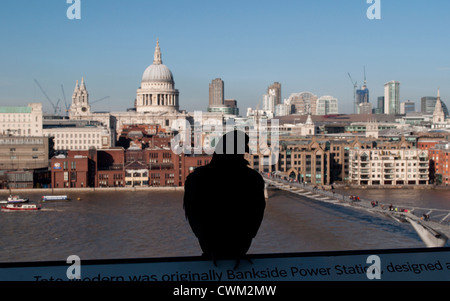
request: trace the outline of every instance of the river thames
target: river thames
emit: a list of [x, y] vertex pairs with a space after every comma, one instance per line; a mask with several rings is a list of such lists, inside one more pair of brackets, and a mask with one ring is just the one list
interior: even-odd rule
[[[34, 212], [0, 212], [1, 239], [0, 244], [0, 262], [10, 262], [64, 260], [70, 255], [77, 255], [82, 259], [150, 258], [155, 257], [196, 256], [202, 254], [197, 241], [185, 219], [182, 205], [183, 191], [165, 191], [148, 190], [144, 191], [94, 192], [69, 192], [70, 201], [42, 203], [42, 210]], [[264, 220], [249, 253], [273, 253], [403, 248], [425, 247], [423, 243], [410, 225], [399, 223], [390, 218], [347, 207], [317, 201], [279, 190], [270, 190]], [[392, 189], [390, 190], [352, 190], [352, 193], [381, 201], [401, 205], [446, 209], [450, 209], [450, 190], [402, 190]], [[43, 194], [33, 192], [20, 195], [37, 202]], [[0, 199], [6, 199], [7, 195], [2, 193]]]

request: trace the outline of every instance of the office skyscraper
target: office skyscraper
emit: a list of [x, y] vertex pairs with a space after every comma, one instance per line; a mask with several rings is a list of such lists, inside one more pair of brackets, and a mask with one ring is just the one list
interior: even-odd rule
[[425, 96], [421, 98], [421, 113], [426, 114], [433, 114], [435, 107], [437, 99], [437, 97], [435, 96]]
[[267, 92], [268, 95], [272, 95], [274, 98], [274, 102], [275, 100], [274, 106], [281, 104], [281, 84], [278, 82], [274, 82], [273, 84], [268, 87]]
[[384, 86], [384, 99], [384, 114], [395, 115], [400, 114], [400, 96], [399, 98], [400, 90], [400, 83], [397, 81], [389, 81], [391, 82], [387, 82]]
[[219, 78], [216, 78], [210, 83], [209, 88], [209, 105], [207, 111], [210, 112], [217, 112], [229, 115], [239, 115], [239, 110], [237, 106], [237, 102], [235, 99], [231, 99], [225, 100], [224, 95], [224, 81]]
[[220, 107], [224, 106], [224, 81], [219, 78], [217, 78], [213, 80], [209, 86], [209, 107]]
[[400, 104], [400, 114], [404, 114], [411, 113], [415, 112], [415, 103], [409, 100], [406, 101], [401, 103]]
[[316, 111], [316, 115], [331, 115], [338, 114], [338, 99], [332, 96], [321, 96], [317, 101]]
[[362, 113], [360, 109], [363, 107], [365, 108], [369, 106], [365, 105], [361, 106], [361, 104], [365, 104], [369, 103], [369, 89], [368, 89], [366, 84], [366, 80], [364, 80], [364, 84], [360, 89], [356, 90], [356, 112], [357, 114], [361, 114]]
[[377, 108], [375, 112], [377, 114], [384, 114], [384, 101], [385, 97], [383, 96], [379, 96], [377, 99]]

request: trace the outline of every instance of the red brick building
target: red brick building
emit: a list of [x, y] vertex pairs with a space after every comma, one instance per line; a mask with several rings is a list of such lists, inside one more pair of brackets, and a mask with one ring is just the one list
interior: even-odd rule
[[417, 139], [417, 148], [420, 149], [425, 150], [429, 150], [433, 148], [438, 144], [441, 144], [445, 142], [445, 139], [441, 138], [425, 137], [421, 137]]
[[439, 185], [446, 185], [446, 186], [450, 185], [450, 162], [449, 164], [450, 156], [450, 143], [448, 142], [445, 144], [438, 144], [434, 147], [430, 149], [429, 154], [430, 162], [434, 162], [433, 163], [435, 174], [435, 183]]
[[185, 178], [196, 168], [208, 164], [211, 160], [212, 156], [208, 155], [177, 155], [168, 147], [154, 147], [142, 149], [136, 148], [130, 148], [125, 151], [122, 147], [102, 150], [74, 151], [68, 151], [66, 156], [57, 156], [51, 159], [51, 169], [52, 187], [56, 188], [85, 187], [119, 187], [128, 186], [132, 187], [141, 186], [184, 186]]
[[125, 162], [124, 149], [122, 148], [112, 148], [114, 149], [100, 150], [97, 151], [96, 168], [96, 180], [95, 187], [120, 187], [124, 186], [125, 171], [124, 166]]
[[83, 155], [77, 154], [69, 154], [66, 156], [57, 156], [51, 159], [51, 166], [52, 188], [75, 188], [90, 187], [89, 174], [89, 160], [87, 154]]
[[149, 149], [145, 149], [145, 156], [147, 160], [148, 164], [149, 172], [149, 186], [182, 186], [180, 182], [181, 176], [180, 171], [181, 161], [182, 156], [179, 156], [172, 152], [170, 148], [165, 147], [163, 148], [158, 147], [154, 147]]
[[182, 163], [183, 169], [183, 179], [182, 186], [184, 186], [184, 182], [187, 176], [194, 171], [197, 167], [206, 165], [211, 161], [212, 157], [211, 155], [194, 155], [190, 156], [183, 156], [183, 165]]
[[111, 187], [124, 186], [123, 180], [124, 178], [124, 152], [123, 148], [112, 148], [114, 149], [78, 151], [68, 151], [66, 156], [59, 155], [51, 159], [51, 169], [52, 187], [57, 188], [78, 187], [76, 188], [89, 187]]
[[[421, 137], [417, 139], [417, 149], [429, 150], [429, 175], [430, 183], [441, 185], [439, 184], [447, 185], [450, 183], [444, 178], [448, 178], [448, 172], [446, 177], [445, 175], [445, 167], [443, 166], [449, 165], [441, 163], [443, 152], [439, 149], [439, 145], [443, 144], [448, 143], [443, 137]], [[447, 184], [444, 183], [447, 182]]]
[[208, 164], [213, 156], [203, 154], [205, 155], [178, 155], [172, 152], [172, 150], [168, 148], [154, 148], [150, 149], [146, 149], [145, 152], [148, 159], [149, 171], [149, 186], [184, 186], [185, 178], [197, 167]]

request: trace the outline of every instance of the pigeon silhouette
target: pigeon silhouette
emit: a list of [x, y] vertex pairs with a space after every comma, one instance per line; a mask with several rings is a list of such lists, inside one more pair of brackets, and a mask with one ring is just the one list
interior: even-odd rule
[[265, 208], [264, 181], [258, 172], [248, 167], [248, 163], [243, 154], [249, 150], [248, 146], [249, 138], [244, 132], [235, 130], [224, 135], [216, 146], [211, 162], [204, 166], [196, 168], [187, 178], [185, 183], [184, 204], [185, 215], [194, 233], [198, 239], [204, 257], [212, 259], [215, 265], [217, 259], [236, 259], [235, 269], [242, 259], [247, 259], [247, 252], [262, 223]]

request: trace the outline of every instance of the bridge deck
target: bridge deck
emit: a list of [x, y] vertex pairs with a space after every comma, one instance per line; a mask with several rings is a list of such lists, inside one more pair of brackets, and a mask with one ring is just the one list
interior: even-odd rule
[[[361, 198], [358, 201], [352, 200], [348, 196], [329, 190], [325, 190], [298, 183], [288, 182], [281, 179], [273, 178], [263, 177], [266, 183], [279, 189], [287, 191], [319, 201], [345, 206], [350, 206], [355, 208], [389, 216], [399, 221], [404, 221], [408, 218], [430, 231], [435, 231], [437, 235], [443, 235], [448, 238], [450, 234], [449, 217], [450, 219], [450, 210], [430, 208], [422, 208], [416, 207], [412, 208], [408, 208], [396, 206], [392, 206], [392, 210], [390, 210], [390, 204], [375, 203], [372, 201]], [[424, 219], [423, 214], [428, 215], [428, 219]]]

